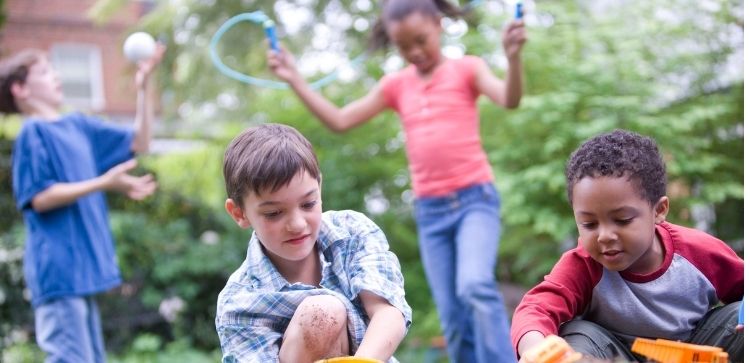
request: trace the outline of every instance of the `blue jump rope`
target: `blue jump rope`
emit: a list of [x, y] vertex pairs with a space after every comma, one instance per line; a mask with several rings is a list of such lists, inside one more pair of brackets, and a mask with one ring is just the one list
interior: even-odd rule
[[[250, 76], [237, 71], [224, 64], [217, 52], [217, 46], [222, 37], [230, 28], [243, 21], [248, 21], [262, 25], [270, 46], [273, 51], [278, 52], [279, 48], [275, 30], [275, 24], [273, 20], [269, 18], [261, 11], [255, 11], [255, 12], [239, 14], [227, 20], [217, 31], [212, 38], [209, 44], [209, 49], [210, 57], [214, 65], [220, 72], [229, 77], [248, 84], [266, 88], [279, 89], [285, 89], [289, 88], [288, 84], [284, 82], [270, 80]], [[310, 88], [317, 89], [331, 83], [337, 79], [339, 71], [337, 70], [310, 84]], [[364, 58], [364, 53], [349, 62], [353, 66], [360, 63]]]
[[[270, 47], [274, 52], [279, 52], [278, 42], [275, 30], [275, 22], [261, 11], [239, 14], [229, 19], [221, 25], [212, 38], [209, 44], [209, 53], [213, 64], [220, 72], [229, 77], [248, 84], [266, 88], [279, 89], [289, 89], [288, 83], [253, 77], [237, 71], [224, 64], [217, 52], [217, 45], [226, 32], [238, 23], [244, 21], [249, 21], [263, 26], [266, 37], [268, 39]], [[317, 89], [329, 84], [337, 79], [339, 71], [337, 70], [310, 84], [311, 89]], [[522, 3], [520, 1], [516, 3], [515, 12], [515, 19], [521, 19], [523, 15]], [[352, 66], [358, 65], [365, 59], [365, 53], [349, 61]], [[469, 6], [476, 7], [482, 0], [469, 2]]]

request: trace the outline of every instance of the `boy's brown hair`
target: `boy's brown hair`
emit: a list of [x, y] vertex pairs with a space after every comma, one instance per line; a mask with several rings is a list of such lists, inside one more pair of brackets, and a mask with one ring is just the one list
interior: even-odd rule
[[0, 61], [0, 113], [11, 114], [20, 113], [11, 90], [12, 86], [17, 83], [24, 84], [28, 75], [29, 68], [47, 55], [44, 51], [36, 49], [25, 49]]
[[223, 166], [223, 170], [227, 194], [241, 209], [243, 200], [249, 190], [257, 195], [267, 191], [274, 192], [286, 185], [301, 172], [305, 171], [320, 182], [321, 178], [318, 160], [309, 141], [294, 128], [279, 124], [263, 124], [246, 130], [232, 140], [225, 152]]

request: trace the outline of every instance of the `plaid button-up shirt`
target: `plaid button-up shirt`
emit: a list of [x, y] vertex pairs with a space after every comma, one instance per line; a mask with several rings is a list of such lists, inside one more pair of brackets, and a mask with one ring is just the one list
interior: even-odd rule
[[[369, 319], [358, 295], [363, 290], [367, 290], [384, 298], [403, 313], [407, 329], [411, 323], [411, 309], [405, 300], [404, 283], [397, 257], [390, 251], [386, 237], [377, 225], [360, 213], [349, 211], [330, 211], [323, 213], [319, 235], [317, 240], [322, 269], [322, 279], [319, 287], [298, 283], [290, 284], [277, 270], [263, 252], [257, 237], [253, 232], [249, 245], [246, 259], [239, 269], [233, 273], [218, 298], [216, 324], [223, 354], [223, 362], [277, 362], [283, 335], [298, 305], [307, 297], [317, 295], [331, 295], [340, 299], [347, 308], [351, 352], [356, 351], [364, 336]], [[397, 362], [395, 358], [390, 358], [389, 363]]]

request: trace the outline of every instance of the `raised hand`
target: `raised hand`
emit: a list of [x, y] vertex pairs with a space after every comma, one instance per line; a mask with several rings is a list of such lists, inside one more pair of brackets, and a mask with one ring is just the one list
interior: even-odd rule
[[157, 42], [155, 51], [153, 55], [148, 59], [139, 62], [137, 71], [135, 75], [135, 84], [138, 89], [143, 89], [146, 84], [148, 79], [152, 72], [161, 61], [166, 50], [166, 46], [162, 42]]
[[127, 173], [132, 170], [137, 166], [137, 162], [134, 158], [113, 167], [102, 176], [105, 185], [104, 190], [119, 192], [134, 200], [141, 200], [153, 194], [157, 187], [157, 184], [152, 175], [148, 174], [141, 176], [134, 176]]
[[267, 60], [270, 70], [279, 78], [286, 82], [290, 82], [299, 76], [293, 57], [284, 47], [279, 44], [279, 51], [275, 51], [270, 48], [267, 52]]
[[503, 45], [507, 58], [518, 57], [523, 46], [527, 39], [526, 34], [524, 21], [519, 19], [512, 22], [504, 29], [503, 36]]

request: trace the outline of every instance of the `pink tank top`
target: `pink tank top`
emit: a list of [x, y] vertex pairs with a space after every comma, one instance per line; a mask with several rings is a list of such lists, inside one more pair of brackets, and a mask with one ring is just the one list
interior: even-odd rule
[[446, 195], [464, 187], [492, 181], [493, 173], [481, 144], [479, 133], [479, 120], [476, 102], [479, 95], [474, 83], [476, 69], [481, 59], [474, 56], [466, 56], [460, 59], [446, 59], [434, 70], [431, 80], [424, 80], [420, 78], [415, 67], [411, 65], [394, 74], [387, 75], [381, 79], [381, 90], [386, 103], [399, 114], [406, 136], [406, 150], [414, 193], [419, 197]]

